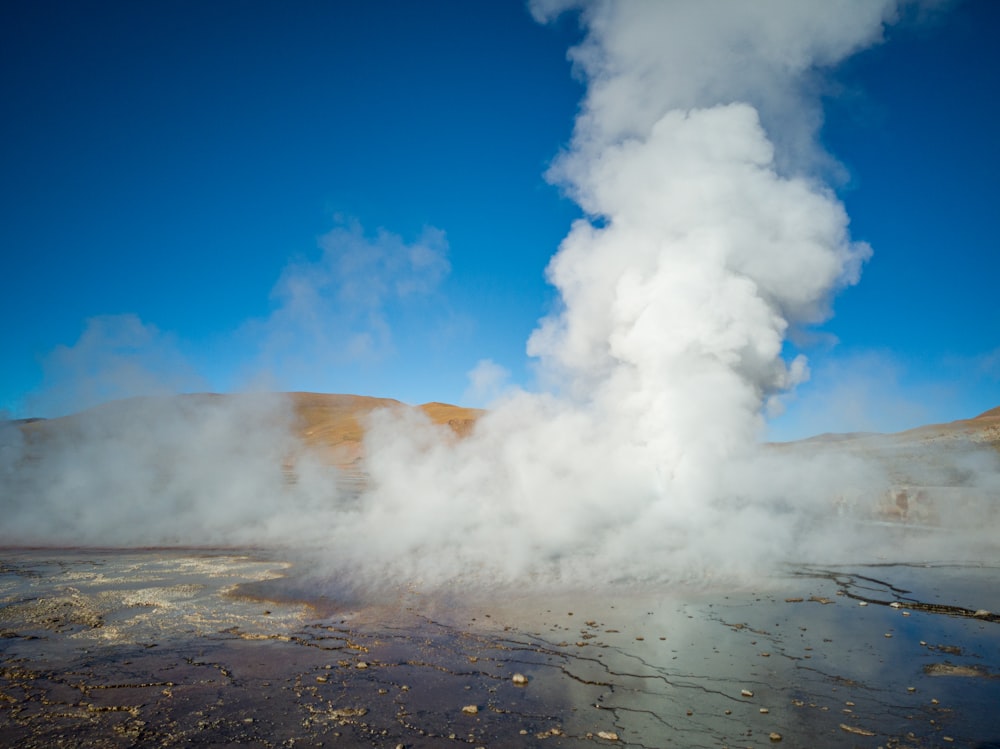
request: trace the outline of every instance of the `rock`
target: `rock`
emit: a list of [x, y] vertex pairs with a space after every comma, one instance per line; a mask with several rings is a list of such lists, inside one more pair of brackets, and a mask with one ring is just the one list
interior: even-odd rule
[[462, 713], [473, 715], [477, 714], [479, 710], [477, 705], [468, 705], [462, 707]]
[[839, 727], [844, 731], [852, 734], [864, 736], [876, 736], [875, 732], [869, 730], [841, 723]]
[[358, 669], [366, 669], [368, 668], [368, 664], [364, 661], [360, 661], [354, 666]]
[[515, 673], [512, 677], [512, 681], [515, 685], [522, 686], [527, 685], [528, 681], [528, 677], [520, 673]]
[[977, 618], [987, 618], [991, 616], [991, 612], [987, 610], [983, 609], [979, 609], [974, 612], [973, 616]]
[[745, 697], [750, 698], [754, 696], [754, 693], [750, 690], [746, 689], [742, 689], [741, 692], [741, 696]]
[[616, 732], [608, 731], [600, 731], [596, 734], [599, 738], [611, 741], [618, 741], [619, 737]]
[[331, 715], [337, 718], [343, 719], [347, 718], [362, 717], [368, 713], [367, 708], [340, 708], [331, 710]]
[[770, 732], [769, 737], [770, 741], [775, 742], [781, 742], [782, 738], [781, 734], [776, 732]]

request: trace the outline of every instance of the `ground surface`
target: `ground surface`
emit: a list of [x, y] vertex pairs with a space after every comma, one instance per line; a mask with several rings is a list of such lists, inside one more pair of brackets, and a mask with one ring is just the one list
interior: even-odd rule
[[631, 588], [581, 593], [483, 593], [422, 596], [410, 590], [364, 602], [339, 597], [272, 555], [224, 550], [69, 551], [0, 549], [0, 745], [21, 747], [246, 746], [504, 747], [509, 746], [773, 746], [1000, 746], [1000, 640], [998, 570], [993, 567], [903, 565], [791, 570], [756, 590], [674, 590]]

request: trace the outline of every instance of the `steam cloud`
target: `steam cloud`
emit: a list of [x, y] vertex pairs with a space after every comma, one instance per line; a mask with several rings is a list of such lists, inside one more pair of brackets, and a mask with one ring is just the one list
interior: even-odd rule
[[[823, 70], [877, 41], [896, 12], [894, 2], [591, 2], [536, 1], [531, 9], [540, 22], [577, 9], [588, 33], [570, 56], [588, 87], [571, 143], [549, 172], [590, 216], [575, 223], [546, 270], [562, 301], [558, 311], [542, 320], [527, 344], [547, 387], [542, 394], [508, 390], [467, 439], [456, 442], [413, 414], [377, 413], [366, 439], [369, 487], [359, 498], [338, 490], [328, 470], [303, 458], [296, 485], [287, 486], [274, 466], [294, 445], [248, 440], [258, 426], [281, 424], [281, 402], [243, 399], [177, 416], [161, 413], [153, 448], [137, 433], [76, 453], [63, 449], [61, 463], [31, 470], [59, 473], [61, 486], [49, 492], [46, 514], [66, 512], [65, 496], [79, 496], [80, 506], [64, 521], [62, 537], [89, 542], [278, 542], [318, 547], [329, 566], [357, 579], [418, 580], [431, 585], [468, 577], [504, 582], [591, 584], [627, 579], [682, 580], [751, 573], [778, 561], [833, 554], [839, 546], [830, 516], [833, 498], [852, 487], [885, 485], [875, 469], [846, 455], [807, 457], [759, 447], [765, 412], [809, 373], [805, 359], [784, 360], [783, 343], [790, 328], [824, 320], [836, 291], [855, 282], [871, 249], [850, 239], [844, 207], [819, 177], [832, 166], [814, 139], [821, 119], [818, 94]], [[436, 235], [423, 255], [406, 254], [430, 284], [448, 270]], [[52, 528], [36, 529], [37, 507], [6, 519], [7, 533], [52, 534]], [[473, 372], [477, 392], [502, 384], [504, 371], [487, 360]], [[296, 275], [289, 274], [283, 287], [288, 311], [297, 309]], [[96, 480], [89, 468], [106, 460], [120, 469]], [[165, 455], [187, 478], [157, 472]], [[123, 495], [135, 502], [132, 515], [121, 511]], [[80, 512], [98, 497], [97, 516]], [[21, 450], [12, 437], [4, 447], [9, 455]], [[38, 483], [21, 472], [22, 490]]]

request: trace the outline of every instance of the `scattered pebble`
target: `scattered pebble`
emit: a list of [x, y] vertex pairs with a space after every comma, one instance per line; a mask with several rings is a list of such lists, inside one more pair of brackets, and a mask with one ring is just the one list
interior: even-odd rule
[[754, 693], [750, 690], [746, 689], [742, 689], [741, 692], [741, 696], [746, 697], [753, 697]]
[[773, 742], [780, 742], [782, 739], [782, 735], [776, 732], [771, 732], [769, 735], [769, 739]]
[[885, 633], [884, 637], [887, 638], [892, 638], [892, 634], [890, 633]]
[[618, 741], [619, 737], [616, 732], [608, 731], [600, 731], [596, 734], [599, 738], [611, 741]]
[[991, 616], [991, 612], [987, 610], [983, 609], [979, 609], [974, 612], [973, 616], [977, 618], [986, 618]]
[[363, 661], [359, 661], [356, 665], [357, 670], [358, 669], [365, 669], [369, 668], [367, 663]]
[[479, 709], [477, 705], [467, 705], [462, 707], [462, 713], [473, 715], [478, 713]]
[[528, 684], [528, 677], [520, 673], [515, 673], [512, 677], [512, 682], [516, 685], [522, 686]]
[[876, 736], [875, 732], [869, 730], [841, 723], [839, 727], [844, 731], [852, 734], [864, 736]]
[[769, 709], [767, 708], [763, 708], [763, 707], [759, 709], [759, 712], [762, 714], [767, 714], [769, 713]]
[[329, 677], [324, 675], [321, 675], [316, 677], [316, 681], [320, 683], [326, 683], [329, 681]]
[[902, 604], [898, 602], [891, 602], [889, 605], [891, 608], [898, 609], [902, 607]]

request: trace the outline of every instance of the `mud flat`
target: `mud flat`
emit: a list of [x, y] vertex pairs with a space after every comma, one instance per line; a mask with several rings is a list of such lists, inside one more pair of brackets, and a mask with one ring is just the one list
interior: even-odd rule
[[42, 550], [0, 549], [0, 745], [21, 747], [244, 746], [508, 747], [661, 746], [1000, 747], [1000, 569], [982, 564], [870, 565], [792, 568], [752, 589], [684, 589], [623, 585], [615, 590], [503, 594], [496, 591], [427, 596], [408, 590], [368, 602], [349, 598], [302, 578], [302, 570], [271, 554], [225, 550]]

